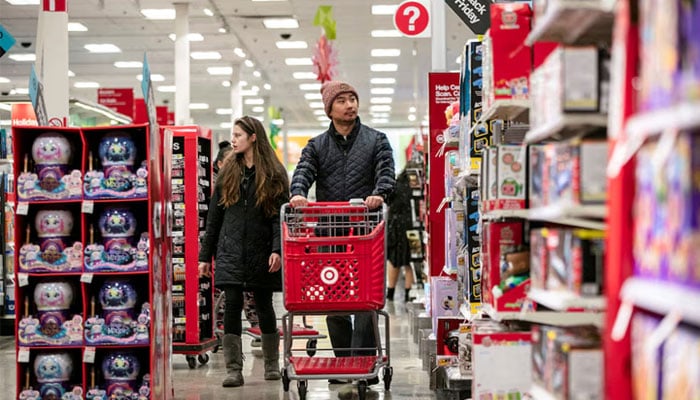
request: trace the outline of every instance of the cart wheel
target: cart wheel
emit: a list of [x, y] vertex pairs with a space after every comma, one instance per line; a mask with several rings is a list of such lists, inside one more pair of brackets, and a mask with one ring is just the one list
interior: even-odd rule
[[190, 369], [195, 369], [197, 364], [196, 362], [196, 358], [195, 357], [191, 355], [187, 355], [186, 358], [188, 365]]
[[307, 381], [303, 380], [302, 380], [298, 382], [298, 386], [299, 398], [300, 400], [304, 400], [306, 399], [307, 387]]
[[313, 357], [316, 353], [317, 345], [317, 339], [309, 339], [307, 342], [306, 347], [306, 351], [309, 357]]
[[209, 355], [207, 353], [203, 353], [198, 355], [198, 360], [201, 365], [204, 365], [208, 363], [209, 359]]
[[359, 381], [357, 386], [358, 392], [358, 396], [359, 400], [365, 400], [366, 398], [366, 394], [368, 385], [366, 380], [362, 380], [360, 381]]
[[393, 367], [385, 367], [383, 371], [383, 375], [384, 387], [387, 392], [390, 388], [391, 384], [393, 375]]
[[290, 381], [286, 368], [282, 368], [281, 371], [282, 378], [283, 388], [285, 392], [288, 392], [290, 387]]

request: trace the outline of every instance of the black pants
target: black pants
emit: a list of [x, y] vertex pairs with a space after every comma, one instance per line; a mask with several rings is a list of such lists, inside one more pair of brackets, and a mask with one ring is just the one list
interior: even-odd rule
[[[239, 285], [224, 286], [225, 298], [224, 327], [224, 334], [230, 334], [241, 335], [242, 331], [242, 322], [241, 317], [244, 304], [243, 287]], [[273, 294], [272, 290], [255, 288], [253, 292], [257, 311], [260, 329], [263, 334], [268, 334], [278, 332], [276, 317], [272, 302], [272, 298]]]
[[[331, 341], [336, 357], [360, 356], [365, 355], [375, 355], [376, 351], [367, 348], [376, 348], [375, 332], [374, 328], [373, 313], [369, 312], [355, 313], [354, 329], [350, 315], [332, 315], [327, 317], [326, 321]], [[366, 350], [357, 350], [362, 348]]]

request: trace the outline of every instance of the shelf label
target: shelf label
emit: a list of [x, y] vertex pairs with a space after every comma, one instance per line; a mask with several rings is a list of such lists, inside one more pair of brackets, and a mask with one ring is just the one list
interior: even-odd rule
[[17, 362], [20, 363], [28, 363], [30, 359], [30, 352], [28, 348], [24, 348], [20, 347], [18, 351], [17, 358]]
[[94, 209], [94, 201], [88, 200], [86, 200], [82, 202], [82, 213], [91, 214], [93, 213]]
[[28, 206], [29, 206], [27, 202], [18, 202], [17, 207], [16, 214], [19, 215], [27, 215], [28, 213]]
[[86, 347], [83, 356], [83, 363], [86, 363], [93, 364], [95, 360], [95, 347]]
[[29, 283], [29, 275], [26, 273], [18, 273], [17, 275], [19, 288], [20, 287], [23, 287], [28, 285]]
[[186, 318], [184, 317], [177, 317], [179, 318], [174, 318], [174, 324], [185, 324], [186, 322]]
[[81, 277], [80, 281], [84, 283], [88, 283], [88, 284], [92, 283], [93, 277], [93, 273], [83, 273], [81, 276]]

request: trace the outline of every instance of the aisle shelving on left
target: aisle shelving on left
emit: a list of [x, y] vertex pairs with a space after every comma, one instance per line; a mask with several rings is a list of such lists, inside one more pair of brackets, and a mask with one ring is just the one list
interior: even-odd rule
[[158, 343], [165, 334], [164, 295], [169, 284], [165, 281], [159, 245], [161, 239], [160, 166], [151, 153], [153, 137], [147, 124], [106, 127], [82, 128], [45, 127], [13, 127], [13, 143], [15, 192], [14, 241], [15, 300], [16, 304], [15, 332], [17, 351], [17, 397], [22, 398], [46, 398], [51, 395], [64, 399], [105, 399], [113, 397], [140, 399], [164, 398], [169, 358], [166, 348]]

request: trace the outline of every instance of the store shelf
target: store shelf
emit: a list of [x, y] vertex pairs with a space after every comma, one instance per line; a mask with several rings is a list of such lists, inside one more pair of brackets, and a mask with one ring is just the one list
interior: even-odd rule
[[453, 391], [459, 391], [470, 390], [472, 383], [472, 375], [466, 376], [461, 374], [459, 367], [445, 367], [446, 389]]
[[700, 327], [700, 290], [686, 287], [676, 284], [641, 278], [628, 278], [621, 289], [620, 296], [623, 302], [629, 302], [640, 308], [662, 315], [666, 315], [672, 312], [678, 313], [685, 322]]
[[580, 309], [602, 311], [606, 309], [606, 300], [604, 296], [582, 297], [569, 292], [559, 291], [551, 291], [539, 289], [531, 289], [528, 293], [528, 298], [539, 304], [556, 311], [566, 311], [572, 309]]
[[606, 230], [606, 223], [599, 220], [605, 219], [607, 215], [607, 209], [605, 205], [571, 205], [555, 204], [548, 206], [540, 207], [532, 209], [508, 210], [492, 210], [482, 215], [482, 219], [487, 220], [495, 220], [509, 218], [521, 218], [536, 221], [544, 221], [564, 225], [568, 225], [587, 229]]
[[530, 390], [530, 395], [533, 400], [556, 400], [558, 399], [554, 396], [544, 388], [539, 385], [535, 384], [534, 383]]
[[491, 107], [483, 112], [477, 123], [473, 126], [477, 126], [480, 124], [490, 120], [497, 119], [526, 122], [529, 118], [528, 112], [530, 104], [529, 100], [495, 100]]
[[496, 312], [491, 305], [482, 305], [483, 312], [495, 321], [500, 321], [514, 320], [546, 325], [567, 327], [574, 326], [582, 326], [593, 325], [599, 327], [603, 327], [604, 314], [597, 312], [567, 312], [545, 311], [502, 312]]
[[536, 143], [544, 140], [551, 139], [564, 140], [583, 136], [587, 134], [600, 130], [607, 126], [608, 116], [599, 114], [589, 113], [565, 113], [558, 116], [555, 120], [530, 130], [525, 136], [525, 142], [530, 143]]
[[626, 132], [628, 136], [628, 140], [633, 139], [633, 141], [642, 141], [649, 137], [662, 133], [665, 129], [674, 129], [683, 130], [698, 127], [700, 127], [700, 102], [687, 102], [679, 105], [664, 109], [640, 113], [630, 117], [626, 125]]
[[612, 6], [615, 2], [600, 0], [560, 0], [549, 2], [545, 14], [535, 19], [534, 26], [525, 43], [530, 47], [536, 42], [558, 42], [568, 44], [597, 44], [603, 42], [607, 43], [611, 42], [614, 17]]
[[527, 219], [529, 215], [529, 209], [516, 209], [514, 210], [492, 210], [482, 215], [482, 220], [496, 220], [510, 218], [520, 218]]

